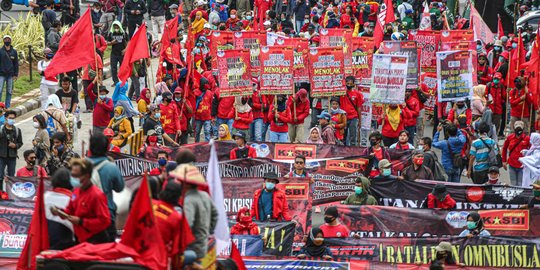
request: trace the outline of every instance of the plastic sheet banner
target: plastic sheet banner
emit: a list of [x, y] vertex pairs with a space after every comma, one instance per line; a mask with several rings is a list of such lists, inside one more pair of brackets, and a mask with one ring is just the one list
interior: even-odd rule
[[[260, 52], [261, 46], [266, 46], [266, 32], [250, 31], [246, 31], [242, 32], [234, 32], [234, 45], [236, 49], [248, 49], [250, 58], [251, 76], [255, 77], [259, 77], [261, 67], [260, 58]], [[221, 83], [220, 86], [221, 89]]]
[[261, 49], [260, 61], [262, 66], [260, 80], [260, 92], [264, 95], [292, 95], [294, 92], [294, 80], [293, 75], [294, 53], [293, 48], [284, 46], [263, 46]]
[[421, 84], [426, 86], [421, 90], [427, 91], [429, 94], [428, 98], [426, 102], [424, 102], [424, 107], [426, 115], [430, 115], [433, 116], [434, 114], [434, 109], [436, 104], [437, 92], [437, 77], [436, 73], [422, 73], [420, 77]]
[[293, 74], [294, 79], [295, 83], [309, 83], [310, 81], [308, 65], [309, 65], [308, 59], [309, 51], [309, 43], [307, 39], [301, 38], [288, 38], [286, 39], [280, 39], [276, 40], [276, 45], [282, 46], [293, 47], [294, 51]]
[[438, 237], [434, 238], [365, 238], [361, 239], [339, 238], [325, 239], [326, 244], [330, 247], [335, 259], [355, 261], [360, 260], [368, 261], [372, 264], [377, 264], [380, 268], [359, 268], [363, 269], [427, 269], [425, 268], [402, 268], [401, 264], [407, 264], [412, 267], [412, 263], [426, 265], [436, 258], [436, 252], [435, 247], [442, 241], [449, 241], [452, 245], [452, 257], [458, 263], [463, 263], [466, 268], [460, 268], [446, 265], [445, 269], [492, 269], [496, 267], [500, 269], [514, 269], [518, 268], [535, 269], [540, 268], [539, 240], [514, 237], [475, 237], [471, 238], [449, 237]]
[[[235, 242], [242, 256], [275, 256], [279, 257], [290, 256], [293, 248], [293, 244], [295, 240], [295, 224], [292, 222], [257, 222], [261, 235], [231, 235], [231, 240]], [[232, 227], [235, 223], [230, 223], [229, 226]]]
[[[431, 209], [421, 209], [380, 206], [366, 206], [336, 205], [339, 211], [341, 223], [347, 226], [351, 232], [357, 233], [362, 237], [434, 237], [458, 235], [466, 229], [468, 211]], [[501, 209], [499, 210], [479, 210], [478, 212], [483, 220], [485, 229], [493, 235], [500, 236], [531, 237], [540, 237], [540, 210], [534, 209], [511, 210]]]
[[476, 40], [480, 39], [484, 44], [493, 43], [495, 40], [495, 36], [491, 30], [487, 25], [482, 18], [482, 17], [473, 5], [471, 5], [470, 8], [471, 9], [470, 14], [471, 20], [470, 24], [473, 29], [474, 33], [474, 39]]
[[253, 92], [251, 77], [250, 51], [243, 49], [234, 49], [236, 50], [217, 51], [217, 62], [220, 97], [241, 96], [251, 95]]
[[347, 270], [351, 269], [348, 262], [315, 261], [290, 259], [291, 260], [244, 260], [246, 268], [249, 270], [272, 269], [280, 269], [303, 270], [307, 269], [314, 270]]
[[5, 201], [0, 201], [0, 235], [13, 234], [27, 234], [34, 209], [34, 203], [24, 203]]
[[472, 30], [444, 30], [440, 32], [441, 42], [442, 43], [452, 42], [469, 41], [474, 41], [474, 34]]
[[437, 65], [438, 95], [438, 102], [465, 100], [467, 98], [471, 99], [473, 88], [473, 77], [477, 76], [474, 74], [473, 57], [472, 51], [445, 51], [437, 53]]
[[352, 75], [352, 66], [351, 60], [352, 56], [351, 52], [352, 36], [352, 29], [345, 29], [329, 28], [331, 29], [324, 28], [320, 28], [320, 42], [319, 47], [340, 47], [343, 49], [344, 57], [344, 71], [346, 75]]
[[419, 68], [418, 53], [418, 49], [416, 41], [384, 41], [382, 45], [379, 50], [379, 53], [383, 54], [398, 55], [408, 56], [408, 61], [407, 80], [406, 89], [414, 89], [418, 88], [419, 84]]
[[395, 104], [403, 104], [404, 100], [407, 80], [408, 68], [408, 57], [406, 56], [379, 54], [373, 55], [372, 76], [372, 82], [370, 90], [370, 99], [372, 103]]
[[344, 66], [344, 55], [342, 47], [327, 47], [325, 48], [310, 48], [309, 53], [310, 70], [311, 96], [315, 98], [323, 97], [340, 96], [344, 95], [346, 91], [345, 89]]
[[371, 83], [371, 76], [374, 48], [374, 41], [372, 37], [352, 37], [351, 56], [352, 62], [351, 64], [352, 68], [352, 72], [356, 80], [355, 84], [369, 87]]
[[420, 53], [420, 57], [419, 61], [420, 67], [422, 72], [436, 72], [436, 53], [439, 49], [440, 37], [440, 33], [435, 31], [427, 30], [409, 30], [409, 39], [417, 42]]
[[218, 76], [217, 53], [218, 51], [234, 49], [234, 37], [233, 32], [227, 31], [212, 31], [212, 34], [209, 36], [210, 40], [209, 45], [210, 43], [210, 54], [212, 57], [212, 70], [214, 75]]

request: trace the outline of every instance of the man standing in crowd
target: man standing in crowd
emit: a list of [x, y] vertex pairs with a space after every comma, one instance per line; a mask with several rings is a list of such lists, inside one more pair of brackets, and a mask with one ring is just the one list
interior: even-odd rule
[[16, 81], [19, 74], [19, 63], [18, 54], [16, 50], [12, 47], [12, 37], [6, 34], [3, 38], [4, 46], [0, 50], [0, 102], [2, 99], [2, 95], [4, 88], [4, 84], [6, 87], [6, 97], [5, 102], [6, 108], [10, 108], [11, 104], [11, 99], [13, 91], [13, 87], [14, 81]]
[[294, 167], [294, 169], [284, 177], [288, 178], [292, 177], [295, 178], [305, 178], [309, 177], [309, 176], [305, 169], [306, 161], [306, 160], [305, 156], [301, 155], [297, 155], [294, 160], [293, 169]]
[[319, 123], [322, 129], [322, 133], [321, 136], [325, 144], [336, 144], [337, 139], [336, 138], [335, 134], [335, 130], [330, 123], [331, 117], [331, 116], [328, 112], [324, 111], [317, 117], [319, 119]]
[[20, 149], [23, 144], [22, 132], [19, 128], [15, 126], [15, 122], [16, 114], [14, 111], [6, 111], [4, 114], [6, 120], [4, 125], [0, 126], [0, 145], [3, 145], [0, 148], [0, 188], [2, 186], [7, 166], [7, 176], [14, 176], [16, 167], [16, 161], [18, 154], [18, 149]]
[[514, 124], [514, 132], [511, 134], [509, 134], [504, 143], [502, 150], [502, 157], [503, 165], [504, 169], [509, 171], [510, 183], [515, 186], [521, 186], [523, 177], [523, 164], [519, 160], [520, 157], [523, 157], [523, 151], [528, 149], [531, 147], [530, 140], [529, 136], [524, 133], [524, 128], [525, 124], [521, 121], [516, 121]]
[[435, 134], [433, 142], [433, 147], [441, 150], [441, 163], [446, 172], [448, 176], [448, 182], [460, 183], [460, 181], [462, 162], [461, 152], [466, 141], [466, 137], [463, 135], [462, 131], [452, 124], [447, 124], [445, 130], [448, 136], [448, 140], [441, 140], [441, 131], [443, 130], [443, 126], [439, 125]]
[[474, 184], [484, 184], [488, 179], [487, 175], [488, 173], [488, 168], [490, 167], [489, 160], [489, 156], [491, 151], [498, 153], [499, 150], [496, 142], [488, 137], [489, 127], [485, 122], [481, 122], [478, 129], [478, 133], [480, 134], [480, 137], [472, 142], [469, 154], [468, 175], [472, 180]]
[[324, 220], [325, 224], [322, 225], [318, 228], [323, 231], [323, 235], [327, 238], [348, 238], [350, 233], [349, 229], [344, 225], [339, 222], [338, 217], [339, 215], [338, 210], [335, 206], [331, 206], [326, 209], [324, 215]]
[[350, 194], [343, 203], [347, 205], [378, 205], [377, 200], [373, 196], [369, 194], [370, 182], [366, 177], [360, 175], [355, 181], [354, 193]]
[[147, 13], [146, 1], [142, 0], [127, 0], [124, 7], [124, 12], [126, 15], [128, 23], [128, 27], [129, 37], [131, 38], [135, 32], [136, 28], [142, 24], [144, 18], [144, 14]]
[[528, 134], [530, 129], [530, 113], [534, 105], [533, 97], [528, 88], [525, 81], [522, 77], [517, 77], [514, 82], [515, 88], [510, 91], [509, 96], [509, 100], [511, 109], [510, 114], [510, 127], [514, 129], [514, 123], [517, 121], [523, 121], [524, 125], [523, 129], [526, 134]]
[[288, 126], [289, 141], [293, 143], [300, 143], [305, 140], [304, 131], [304, 122], [309, 114], [309, 105], [308, 94], [306, 90], [302, 88], [294, 95], [289, 98], [287, 102], [288, 108], [292, 113], [291, 117], [291, 121]]
[[419, 179], [430, 180], [434, 179], [432, 171], [423, 164], [424, 160], [423, 150], [414, 150], [412, 157], [412, 164], [404, 169], [400, 178], [402, 180], [406, 180], [413, 181]]
[[71, 78], [69, 77], [64, 77], [61, 81], [61, 87], [63, 88], [57, 91], [56, 90], [56, 94], [60, 100], [63, 108], [64, 112], [74, 113], [78, 105], [79, 101], [79, 96], [76, 90], [72, 89], [71, 84]]
[[497, 134], [501, 134], [499, 132], [501, 127], [503, 112], [503, 106], [506, 102], [507, 94], [505, 87], [501, 81], [502, 79], [502, 75], [500, 72], [496, 72], [493, 77], [492, 81], [487, 83], [485, 96], [488, 101], [488, 105], [493, 113], [492, 117], [492, 121], [496, 128]]
[[154, 131], [157, 138], [157, 144], [162, 145], [166, 142], [170, 145], [177, 147], [180, 145], [176, 142], [166, 133], [164, 131], [162, 124], [160, 120], [161, 116], [161, 112], [160, 107], [152, 103], [148, 108], [148, 113], [145, 119], [143, 126], [143, 133], [146, 139], [148, 135], [150, 130]]
[[246, 144], [246, 135], [244, 132], [240, 131], [235, 134], [234, 135], [233, 137], [237, 144], [237, 147], [233, 148], [230, 152], [230, 159], [232, 160], [244, 158], [253, 158], [257, 157], [256, 149]]
[[346, 94], [340, 97], [340, 104], [342, 109], [346, 112], [347, 120], [347, 125], [345, 133], [346, 138], [345, 141], [345, 145], [350, 146], [354, 146], [358, 145], [358, 133], [359, 125], [363, 103], [364, 101], [363, 94], [356, 90], [355, 81], [356, 80], [354, 76], [346, 76], [346, 87], [347, 89]]
[[[102, 10], [103, 12], [101, 17], [100, 18], [99, 23], [101, 26], [100, 31], [104, 34], [108, 33], [110, 29], [112, 24], [115, 20], [117, 15], [123, 13], [120, 11], [124, 8], [124, 3], [120, 0], [100, 0], [100, 2], [102, 6]], [[120, 17], [117, 21], [121, 21]]]
[[[163, 126], [164, 133], [168, 135], [169, 138], [173, 139], [173, 143], [174, 142], [178, 142], [178, 138], [182, 132], [181, 130], [179, 117], [180, 117], [179, 109], [177, 107], [172, 101], [172, 92], [164, 92], [162, 95], [163, 99], [161, 104], [159, 105], [161, 113], [160, 115], [161, 117], [160, 119]], [[173, 146], [172, 142], [166, 140], [165, 142], [164, 142], [166, 146]]]
[[264, 188], [255, 191], [251, 209], [251, 214], [253, 218], [259, 221], [289, 221], [292, 219], [289, 213], [288, 202], [287, 202], [285, 193], [276, 187], [279, 182], [278, 176], [272, 172], [264, 174]]
[[17, 177], [47, 177], [47, 174], [44, 168], [36, 164], [37, 155], [32, 149], [24, 151], [23, 156], [26, 163], [26, 166], [23, 167], [18, 170], [16, 174]]
[[118, 76], [118, 67], [121, 66], [126, 47], [127, 47], [127, 35], [122, 27], [121, 23], [118, 21], [114, 21], [111, 28], [110, 32], [106, 33], [106, 39], [108, 43], [111, 47], [110, 60], [110, 65], [113, 84], [110, 86], [114, 88], [119, 81]]

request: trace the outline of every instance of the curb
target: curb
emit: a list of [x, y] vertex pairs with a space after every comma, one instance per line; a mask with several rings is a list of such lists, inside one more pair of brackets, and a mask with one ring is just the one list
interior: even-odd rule
[[[40, 94], [40, 92], [39, 88], [31, 91], [37, 91], [37, 95], [32, 98], [28, 99], [14, 108], [10, 108], [16, 113], [16, 116], [20, 116], [29, 112], [33, 110], [37, 109], [41, 107], [41, 103], [39, 98]], [[103, 69], [103, 75], [104, 79], [107, 79], [111, 77], [111, 72], [110, 67], [105, 66]], [[82, 88], [81, 82], [79, 82], [79, 88]]]

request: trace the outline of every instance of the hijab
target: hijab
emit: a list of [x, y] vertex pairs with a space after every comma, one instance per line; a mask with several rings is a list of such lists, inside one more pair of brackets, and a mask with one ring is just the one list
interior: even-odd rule
[[477, 235], [483, 230], [484, 230], [483, 220], [481, 218], [478, 212], [470, 212], [468, 216], [467, 217], [467, 221], [470, 216], [476, 224], [476, 228], [472, 229], [468, 229], [472, 235]]
[[314, 241], [316, 236], [320, 233], [324, 236], [324, 235], [321, 229], [317, 228], [312, 228], [307, 239], [306, 246], [305, 244], [304, 248], [306, 252], [306, 255], [314, 257], [322, 257], [325, 253], [327, 248], [324, 242], [319, 246], [315, 245]]
[[527, 151], [526, 156], [531, 155], [535, 152], [535, 151], [540, 149], [540, 133], [533, 132], [530, 136], [530, 140], [531, 146], [529, 150]]
[[[321, 136], [321, 131], [319, 127], [314, 127], [310, 129], [308, 137], [306, 140], [306, 143], [319, 144], [323, 144], [324, 142]], [[314, 142], [311, 138], [311, 133], [313, 130], [317, 130], [319, 135], [318, 139], [315, 141]]]
[[121, 123], [125, 118], [126, 117], [124, 109], [122, 106], [116, 106], [114, 109], [115, 114], [117, 112], [121, 115], [118, 117], [114, 116], [113, 119], [113, 127], [115, 127]]
[[401, 116], [400, 118], [401, 112], [401, 110], [399, 106], [398, 105], [396, 109], [391, 109], [390, 107], [386, 110], [386, 114], [388, 118], [389, 124], [390, 124], [392, 129], [395, 131], [397, 130], [401, 121]]
[[251, 108], [246, 100], [245, 104], [242, 100], [243, 100], [242, 96], [238, 96], [236, 97], [235, 98], [235, 107], [237, 112], [240, 113], [246, 113], [251, 111]]
[[200, 16], [200, 19], [195, 18], [195, 19], [192, 23], [192, 28], [194, 32], [194, 33], [198, 33], [202, 31], [204, 29], [204, 25], [207, 21], [202, 17], [202, 12], [197, 10], [196, 15]]
[[53, 94], [49, 96], [47, 100], [47, 105], [49, 106], [53, 105], [52, 106], [58, 109], [63, 109], [63, 108], [58, 96], [55, 94]]
[[136, 101], [139, 102], [140, 100], [144, 100], [148, 106], [151, 102], [149, 101], [151, 100], [146, 97], [147, 92], [151, 90], [147, 88], [144, 88], [141, 92], [139, 99]]
[[277, 108], [278, 112], [282, 112], [286, 110], [287, 106], [286, 107], [286, 102], [285, 98], [282, 98], [282, 100], [277, 99], [277, 95], [276, 98]]
[[473, 100], [481, 100], [483, 105], [487, 104], [486, 103], [485, 96], [484, 98], [486, 86], [484, 85], [479, 85], [474, 87], [473, 88]]
[[227, 124], [222, 124], [218, 127], [222, 127], [224, 128], [226, 133], [225, 137], [221, 138], [220, 136], [218, 139], [218, 141], [231, 141], [232, 139], [231, 134], [229, 130], [229, 128]]
[[296, 102], [298, 103], [302, 103], [307, 101], [307, 90], [302, 88], [296, 93]]
[[125, 32], [123, 28], [121, 23], [119, 21], [115, 20], [111, 25], [110, 29], [110, 33], [115, 34], [117, 33], [115, 32], [114, 31], [114, 26], [118, 26], [120, 30], [119, 34], [124, 34]]

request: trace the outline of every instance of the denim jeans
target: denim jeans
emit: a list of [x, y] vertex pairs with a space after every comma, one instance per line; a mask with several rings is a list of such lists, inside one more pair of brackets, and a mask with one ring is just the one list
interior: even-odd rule
[[209, 120], [195, 120], [195, 142], [200, 142], [200, 135], [201, 129], [205, 128], [204, 129], [204, 137], [206, 142], [209, 142], [212, 134], [212, 128], [211, 121]]
[[13, 90], [13, 77], [11, 76], [0, 76], [0, 101], [2, 100], [2, 96], [4, 88], [4, 84], [6, 84], [6, 95], [5, 104], [6, 108], [10, 108], [11, 99]]
[[5, 174], [6, 168], [7, 166], [7, 176], [15, 176], [16, 162], [16, 158], [0, 158], [0, 187], [4, 186], [3, 185], [3, 181]]
[[253, 141], [261, 142], [263, 138], [262, 139], [263, 124], [264, 126], [263, 119], [261, 118], [256, 118], [258, 119], [254, 119], [252, 123], [251, 122], [249, 132], [250, 136], [249, 141], [255, 142]]
[[358, 117], [353, 119], [347, 121], [347, 127], [346, 139], [345, 144], [348, 146], [354, 146], [358, 145], [358, 127], [359, 121]]
[[115, 85], [119, 82], [118, 75], [118, 66], [121, 66], [123, 59], [123, 55], [119, 55], [111, 54], [110, 57], [110, 61], [111, 73], [113, 81]]
[[508, 165], [508, 169], [510, 181], [511, 185], [516, 186], [520, 186], [522, 185], [523, 173], [523, 168], [516, 168], [512, 166]]
[[296, 32], [296, 33], [300, 33], [300, 31], [304, 24], [304, 21], [302, 20], [295, 20]]
[[446, 169], [446, 172], [448, 176], [448, 182], [459, 183], [460, 183], [460, 179], [461, 175], [460, 170], [459, 168], [452, 168], [450, 169]]
[[289, 142], [288, 133], [286, 132], [274, 132], [270, 130], [270, 142], [276, 142], [287, 143]]
[[267, 133], [269, 130], [270, 123], [264, 123], [263, 121], [262, 132], [262, 140], [260, 141], [266, 141], [266, 137]]
[[213, 131], [214, 135], [214, 137], [218, 137], [218, 129], [221, 124], [227, 124], [229, 128], [229, 130], [232, 134], [232, 125], [234, 121], [234, 119], [225, 119], [217, 117], [216, 124]]

